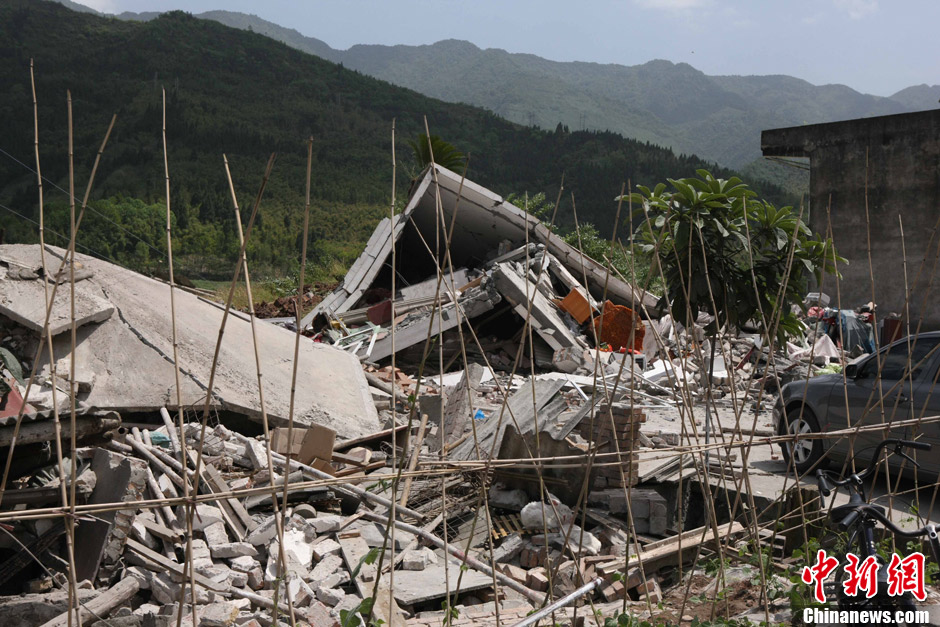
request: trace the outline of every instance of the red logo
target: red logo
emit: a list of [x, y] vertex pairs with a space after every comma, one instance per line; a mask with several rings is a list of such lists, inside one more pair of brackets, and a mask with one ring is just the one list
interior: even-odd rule
[[828, 557], [825, 550], [820, 549], [817, 553], [817, 562], [812, 566], [804, 567], [801, 578], [804, 583], [809, 584], [815, 584], [814, 591], [814, 596], [817, 602], [823, 603], [826, 601], [823, 586], [825, 579], [830, 576], [839, 564], [838, 560], [834, 557]]
[[[885, 567], [888, 585], [887, 594], [891, 596], [899, 596], [909, 592], [919, 601], [926, 600], [925, 583], [925, 556], [921, 553], [917, 552], [903, 558], [893, 553], [890, 563]], [[878, 591], [878, 573], [881, 566], [875, 556], [869, 556], [864, 560], [851, 553], [846, 555], [846, 563], [843, 568], [846, 576], [842, 584], [845, 595], [854, 597], [864, 592], [867, 599], [874, 597]], [[838, 558], [828, 556], [825, 550], [819, 549], [817, 553], [816, 561], [813, 565], [804, 567], [801, 574], [802, 581], [808, 585], [814, 585], [814, 599], [820, 603], [825, 603], [824, 581], [834, 573], [839, 564]]]
[[879, 566], [875, 556], [870, 556], [860, 563], [858, 556], [851, 554], [847, 554], [847, 564], [843, 567], [848, 576], [843, 583], [844, 592], [848, 596], [856, 596], [861, 591], [865, 592], [866, 598], [872, 598], [877, 594], [878, 582], [877, 575]]
[[922, 553], [916, 552], [902, 559], [897, 554], [893, 554], [887, 570], [888, 588], [888, 594], [892, 596], [898, 596], [910, 591], [918, 601], [924, 601], [926, 597], [924, 581], [925, 557]]

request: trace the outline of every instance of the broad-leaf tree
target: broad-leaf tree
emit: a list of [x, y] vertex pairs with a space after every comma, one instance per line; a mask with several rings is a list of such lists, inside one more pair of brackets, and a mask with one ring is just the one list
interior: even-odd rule
[[691, 327], [701, 311], [714, 316], [715, 320], [706, 330], [711, 335], [724, 325], [735, 331], [750, 320], [758, 325], [772, 325], [779, 314], [778, 334], [781, 338], [797, 329], [797, 317], [791, 312], [790, 305], [802, 301], [810, 277], [836, 272], [836, 262], [846, 263], [837, 253], [831, 240], [812, 233], [797, 211], [788, 206], [779, 208], [760, 198], [738, 178], [720, 179], [705, 170], [697, 170], [698, 176], [668, 181], [653, 188], [638, 186], [639, 192], [630, 195], [635, 207], [634, 217], [644, 216], [637, 230], [638, 248], [652, 255], [661, 268], [666, 285], [660, 304], [661, 308], [671, 307], [672, 316], [687, 327]]

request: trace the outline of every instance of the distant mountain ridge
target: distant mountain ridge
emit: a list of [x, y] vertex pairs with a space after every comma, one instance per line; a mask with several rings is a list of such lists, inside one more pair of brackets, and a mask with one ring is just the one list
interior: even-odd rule
[[[333, 49], [325, 42], [252, 15], [228, 11], [209, 11], [195, 16], [264, 35], [295, 48], [437, 99], [482, 106], [513, 122], [550, 129], [560, 124], [574, 130], [609, 130], [631, 138], [671, 148], [678, 153], [695, 154], [729, 167], [742, 168], [760, 158], [760, 131], [771, 128], [907, 112], [937, 107], [940, 86], [911, 86], [888, 98], [863, 94], [843, 85], [817, 85], [786, 75], [750, 76], [709, 76], [688, 64], [657, 60], [634, 66], [580, 62], [555, 62], [531, 54], [509, 53], [500, 49], [482, 49], [467, 41], [449, 40], [418, 46], [355, 45], [345, 51]], [[157, 13], [122, 13], [120, 19], [151, 20]]]
[[[391, 129], [395, 120], [398, 199], [406, 197], [409, 179], [421, 170], [406, 144], [429, 125], [433, 131], [470, 156], [467, 178], [504, 196], [513, 193], [555, 197], [563, 179], [565, 192], [556, 222], [562, 230], [574, 225], [573, 199], [577, 197], [578, 221], [595, 225], [602, 238], [614, 232], [618, 193], [626, 182], [651, 186], [670, 177], [689, 176], [702, 167], [726, 179], [737, 173], [691, 154], [685, 156], [611, 132], [546, 130], [516, 124], [483, 108], [434, 99], [293, 48], [270, 37], [176, 11], [151, 19], [133, 20], [73, 11], [58, 3], [35, 0], [0, 0], [0, 92], [0, 226], [8, 242], [35, 242], [38, 211], [35, 176], [29, 167], [35, 148], [30, 68], [35, 67], [42, 173], [63, 190], [68, 186], [66, 92], [73, 94], [76, 181], [83, 184], [112, 112], [119, 116], [98, 171], [91, 200], [99, 211], [83, 222], [81, 246], [141, 269], [156, 260], [165, 242], [165, 170], [161, 138], [164, 90], [174, 238], [188, 267], [208, 278], [221, 276], [238, 251], [235, 222], [222, 156], [226, 157], [243, 206], [249, 207], [270, 152], [278, 152], [249, 252], [257, 275], [282, 276], [296, 263], [305, 199], [305, 157], [308, 138], [312, 138], [310, 256], [321, 270], [336, 278], [360, 251], [377, 221], [389, 212], [391, 196]], [[46, 203], [47, 237], [69, 232], [67, 200], [50, 185]], [[779, 205], [795, 203], [794, 194], [750, 176], [751, 188]]]

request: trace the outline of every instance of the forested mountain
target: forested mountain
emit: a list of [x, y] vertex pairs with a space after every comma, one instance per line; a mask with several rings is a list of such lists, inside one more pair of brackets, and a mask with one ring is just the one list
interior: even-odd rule
[[[269, 153], [279, 153], [250, 252], [255, 267], [279, 273], [298, 261], [307, 137], [314, 137], [312, 260], [323, 265], [349, 262], [380, 217], [388, 212], [391, 192], [391, 125], [397, 120], [400, 198], [407, 192], [407, 168], [415, 169], [404, 141], [421, 133], [425, 114], [433, 132], [471, 155], [469, 177], [501, 194], [544, 191], [553, 199], [563, 173], [567, 190], [575, 194], [580, 218], [610, 232], [615, 197], [624, 181], [647, 184], [692, 174], [705, 161], [605, 132], [570, 132], [560, 125], [552, 132], [517, 125], [481, 108], [441, 102], [358, 73], [253, 33], [174, 11], [143, 23], [74, 12], [57, 3], [34, 0], [0, 0], [0, 125], [1, 219], [7, 241], [35, 241], [36, 226], [10, 212], [37, 218], [36, 180], [33, 172], [33, 121], [29, 74], [30, 59], [35, 62], [39, 110], [40, 143], [50, 231], [67, 232], [67, 201], [51, 184], [68, 188], [66, 90], [71, 90], [74, 110], [76, 189], [81, 196], [96, 151], [113, 112], [119, 117], [100, 166], [93, 198], [97, 210], [84, 223], [79, 243], [98, 253], [138, 267], [157, 260], [164, 245], [162, 208], [164, 179], [161, 138], [161, 87], [167, 90], [167, 127], [173, 210], [181, 259], [191, 272], [207, 276], [228, 274], [235, 243], [233, 214], [221, 158], [227, 154], [244, 214], [251, 206]], [[765, 185], [762, 191], [779, 202], [782, 191]], [[560, 212], [564, 222], [571, 223], [570, 202]]]
[[[267, 35], [304, 51], [438, 99], [480, 105], [516, 123], [553, 128], [560, 122], [572, 129], [602, 129], [672, 148], [678, 153], [695, 154], [730, 167], [744, 167], [760, 157], [760, 132], [764, 129], [929, 109], [938, 106], [940, 86], [915, 85], [887, 98], [863, 94], [840, 84], [816, 86], [791, 76], [709, 76], [687, 64], [656, 60], [638, 66], [550, 61], [531, 54], [513, 54], [497, 49], [481, 49], [466, 41], [449, 40], [423, 46], [356, 45], [347, 50], [335, 50], [322, 41], [249, 14], [225, 11], [212, 11], [198, 16]], [[149, 19], [153, 14], [121, 14], [125, 19]]]

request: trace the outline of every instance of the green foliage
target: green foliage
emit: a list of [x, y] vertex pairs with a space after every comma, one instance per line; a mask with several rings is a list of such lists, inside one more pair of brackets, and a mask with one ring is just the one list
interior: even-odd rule
[[409, 140], [408, 144], [412, 149], [415, 162], [417, 166], [417, 171], [421, 171], [433, 162], [454, 172], [462, 173], [466, 164], [466, 156], [460, 152], [451, 144], [443, 140], [438, 135], [431, 135], [430, 142], [427, 135], [422, 133], [418, 135], [416, 139]]
[[443, 627], [449, 625], [459, 618], [459, 611], [457, 607], [450, 605], [449, 600], [446, 599], [441, 602], [441, 608], [445, 613], [442, 623]]
[[386, 621], [374, 618], [369, 619], [367, 625], [363, 620], [362, 616], [370, 616], [375, 600], [371, 597], [366, 597], [358, 604], [351, 609], [347, 610], [346, 609], [340, 610], [340, 621], [341, 627], [381, 627]]
[[[782, 337], [796, 330], [797, 318], [790, 310], [790, 303], [799, 302], [805, 292], [809, 275], [835, 272], [835, 261], [846, 262], [837, 255], [832, 241], [813, 234], [792, 207], [776, 207], [768, 201], [756, 199], [757, 194], [736, 177], [721, 180], [705, 170], [699, 170], [696, 177], [668, 180], [671, 189], [662, 183], [651, 189], [641, 185], [631, 197], [637, 207], [633, 216], [645, 218], [637, 231], [641, 249], [653, 255], [662, 269], [666, 287], [660, 307], [671, 306], [672, 315], [685, 326], [692, 326], [700, 311], [714, 315], [716, 319], [708, 331], [714, 333], [721, 324], [736, 330], [751, 319], [761, 323], [761, 312], [769, 325], [780, 315], [778, 334]], [[793, 253], [792, 269], [787, 269]]]
[[813, 597], [813, 588], [804, 584], [801, 578], [802, 567], [811, 563], [815, 558], [820, 547], [820, 541], [816, 538], [809, 538], [808, 543], [801, 548], [792, 551], [793, 564], [788, 575], [791, 585], [788, 595], [789, 603], [794, 617], [800, 618], [804, 609], [813, 607], [822, 608], [828, 607], [829, 603], [820, 603]]
[[[307, 137], [314, 137], [309, 255], [310, 281], [341, 277], [380, 220], [387, 215], [391, 196], [390, 131], [393, 117], [400, 138], [423, 134], [426, 115], [435, 132], [474, 156], [469, 178], [501, 194], [520, 189], [555, 190], [564, 172], [567, 189], [577, 196], [580, 215], [605, 238], [612, 228], [614, 205], [610, 199], [626, 177], [641, 183], [689, 173], [708, 164], [699, 159], [606, 132], [553, 133], [519, 126], [482, 109], [438, 101], [363, 75], [261, 36], [174, 11], [147, 22], [128, 22], [71, 11], [53, 2], [10, 0], [0, 4], [0, 85], [0, 135], [3, 149], [23, 163], [32, 164], [34, 139], [29, 64], [35, 60], [42, 168], [52, 227], [67, 237], [66, 195], [54, 186], [67, 190], [65, 92], [71, 89], [74, 113], [76, 191], [82, 195], [95, 155], [113, 111], [119, 116], [98, 170], [90, 205], [111, 220], [89, 213], [78, 237], [78, 250], [110, 257], [137, 270], [160, 268], [165, 248], [165, 194], [162, 141], [162, 89], [166, 88], [166, 114], [176, 271], [194, 279], [225, 280], [234, 270], [238, 245], [232, 204], [221, 159], [227, 156], [245, 222], [269, 154], [279, 152], [247, 252], [255, 280], [283, 275], [298, 264], [302, 242]], [[36, 176], [20, 163], [0, 154], [0, 204], [38, 222]], [[6, 242], [37, 242], [36, 225], [0, 209]], [[571, 212], [560, 211], [559, 226], [572, 228]], [[407, 197], [407, 179], [399, 177], [398, 200]]]
[[633, 258], [620, 241], [616, 241], [612, 247], [609, 239], [605, 239], [595, 226], [589, 222], [580, 224], [578, 228], [571, 227], [562, 229], [551, 222], [555, 211], [554, 203], [548, 201], [544, 192], [540, 192], [530, 197], [514, 193], [507, 196], [505, 200], [524, 210], [538, 219], [570, 245], [604, 265], [606, 259], [610, 260], [612, 268], [635, 284], [645, 287], [656, 294], [661, 288], [661, 282], [657, 278], [650, 282], [649, 271], [650, 267], [648, 255], [637, 255]]
[[525, 211], [536, 218], [543, 223], [554, 232], [558, 230], [556, 225], [553, 222], [555, 205], [548, 200], [544, 192], [539, 192], [532, 196], [528, 196], [528, 194], [520, 195], [514, 192], [509, 194], [504, 200]]

